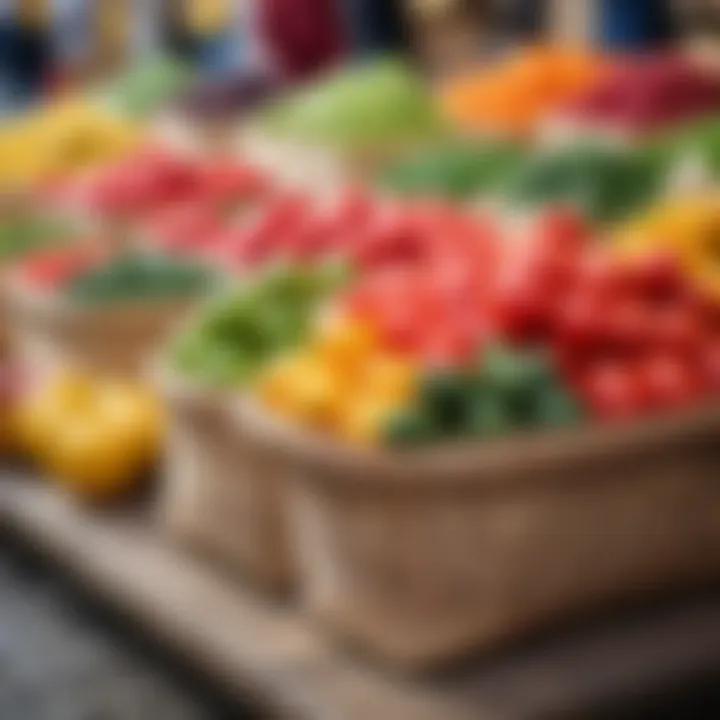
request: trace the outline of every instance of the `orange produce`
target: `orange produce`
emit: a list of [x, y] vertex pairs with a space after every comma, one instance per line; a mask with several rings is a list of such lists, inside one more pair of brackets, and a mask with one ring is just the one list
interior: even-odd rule
[[538, 46], [527, 48], [499, 63], [451, 80], [440, 90], [440, 104], [446, 116], [459, 127], [469, 130], [483, 130], [526, 136], [543, 116], [571, 101], [602, 78], [610, 67], [604, 58], [583, 50]]

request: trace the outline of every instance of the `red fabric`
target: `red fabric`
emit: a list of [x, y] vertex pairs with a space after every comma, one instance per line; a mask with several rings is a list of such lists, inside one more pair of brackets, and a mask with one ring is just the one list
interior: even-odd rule
[[329, 65], [342, 56], [345, 48], [345, 38], [340, 16], [334, 0], [260, 0], [260, 28], [284, 74], [294, 79], [309, 76]]

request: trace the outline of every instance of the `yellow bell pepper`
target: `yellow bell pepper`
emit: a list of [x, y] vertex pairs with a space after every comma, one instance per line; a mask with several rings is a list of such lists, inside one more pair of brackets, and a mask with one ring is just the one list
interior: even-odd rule
[[618, 231], [614, 246], [621, 257], [641, 254], [658, 250], [668, 250], [674, 253], [699, 286], [720, 296], [720, 195], [709, 194], [697, 197], [683, 198], [652, 208], [649, 212]]
[[102, 380], [76, 373], [63, 373], [42, 385], [20, 402], [18, 409], [18, 433], [22, 448], [35, 463], [63, 486], [81, 497], [95, 500], [110, 499], [132, 488], [157, 457], [163, 427], [159, 405], [153, 396], [143, 388], [128, 382]]
[[416, 388], [416, 369], [410, 361], [382, 350], [371, 328], [345, 317], [333, 317], [322, 323], [307, 348], [276, 360], [261, 373], [254, 391], [269, 408], [291, 419], [340, 436], [350, 441], [366, 444], [375, 441], [388, 416], [408, 402]]

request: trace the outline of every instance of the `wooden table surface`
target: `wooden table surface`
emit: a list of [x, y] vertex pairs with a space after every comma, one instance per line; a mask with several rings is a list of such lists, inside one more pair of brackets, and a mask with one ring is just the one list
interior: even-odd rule
[[530, 720], [566, 714], [576, 717], [601, 702], [646, 693], [693, 678], [698, 672], [720, 672], [720, 591], [677, 600], [643, 612], [629, 610], [585, 627], [577, 626], [432, 679], [421, 681], [398, 677], [338, 648], [315, 629], [290, 602], [273, 601], [249, 589], [240, 582], [175, 547], [154, 528], [150, 517], [139, 512], [91, 513], [45, 487], [21, 477], [0, 473], [0, 521], [32, 542], [84, 582], [97, 596], [128, 614], [156, 637], [245, 698], [249, 697], [276, 717], [324, 720]]

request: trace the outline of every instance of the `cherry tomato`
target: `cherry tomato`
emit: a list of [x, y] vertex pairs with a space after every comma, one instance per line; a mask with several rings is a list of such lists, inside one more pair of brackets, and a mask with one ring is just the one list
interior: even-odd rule
[[639, 381], [638, 375], [633, 365], [626, 362], [602, 362], [590, 368], [581, 382], [581, 391], [593, 413], [599, 418], [605, 420], [624, 420], [635, 416], [645, 409], [645, 390]]
[[97, 249], [90, 246], [81, 246], [70, 249], [66, 248], [49, 250], [36, 253], [20, 262], [12, 271], [24, 281], [38, 288], [49, 290], [60, 287], [82, 272], [92, 267], [102, 259], [102, 253]]
[[706, 388], [712, 393], [720, 393], [720, 337], [713, 337], [706, 342], [703, 347], [701, 353], [701, 368], [703, 381]]
[[548, 290], [530, 270], [521, 268], [514, 268], [500, 275], [492, 300], [492, 314], [498, 332], [507, 339], [516, 342], [527, 342], [541, 340], [547, 336], [552, 325], [553, 299]]
[[655, 252], [635, 258], [626, 270], [633, 287], [644, 297], [657, 304], [671, 303], [684, 298], [688, 288], [679, 260], [674, 254], [666, 252]]
[[213, 159], [201, 170], [198, 181], [199, 186], [198, 193], [201, 197], [212, 203], [226, 203], [260, 197], [268, 191], [269, 187], [268, 179], [259, 171], [248, 166], [240, 164], [235, 161], [224, 161], [217, 159]]
[[659, 355], [650, 357], [644, 361], [639, 370], [640, 381], [651, 408], [664, 410], [682, 408], [698, 397], [700, 389], [700, 378], [699, 374], [690, 362], [682, 358], [672, 355]]
[[650, 324], [652, 335], [656, 345], [662, 350], [687, 355], [697, 352], [701, 344], [704, 331], [698, 313], [688, 306], [674, 305], [660, 310], [653, 314]]
[[616, 296], [628, 288], [628, 279], [626, 270], [602, 247], [589, 247], [580, 255], [576, 268], [576, 282], [577, 288], [593, 294], [600, 298], [606, 298], [612, 296]]
[[591, 234], [587, 221], [575, 209], [563, 207], [558, 207], [544, 212], [536, 219], [531, 231], [534, 244], [554, 253], [566, 256], [579, 253], [588, 242]]

